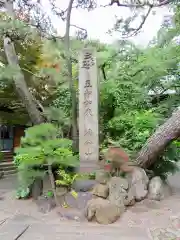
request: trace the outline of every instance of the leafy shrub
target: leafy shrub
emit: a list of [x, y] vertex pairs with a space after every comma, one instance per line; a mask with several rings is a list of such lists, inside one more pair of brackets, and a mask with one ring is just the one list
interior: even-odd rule
[[71, 171], [71, 173], [65, 170], [61, 167], [60, 168], [57, 172], [58, 178], [56, 181], [56, 185], [68, 187], [66, 188], [71, 189], [71, 187], [73, 183], [76, 179], [80, 180], [81, 179], [95, 179], [95, 173], [85, 174], [72, 173]]
[[30, 193], [30, 189], [28, 188], [25, 189], [20, 187], [20, 189], [19, 187], [16, 193], [16, 198], [19, 199], [27, 199], [28, 198]]
[[60, 168], [57, 173], [59, 177], [58, 181], [57, 179], [56, 181], [56, 185], [64, 186], [69, 188], [70, 189], [73, 183], [78, 176], [78, 174], [68, 173], [64, 170], [65, 169]]
[[16, 149], [16, 154], [14, 162], [18, 168], [19, 180], [24, 189], [25, 189], [31, 185], [37, 176], [42, 177], [46, 172], [42, 170], [43, 166], [47, 166], [49, 175], [52, 175], [52, 168], [53, 164], [57, 164], [66, 167], [70, 166], [74, 167], [78, 164], [78, 160], [77, 156], [74, 156], [72, 150], [72, 141], [68, 139], [57, 139], [57, 134], [58, 130], [53, 124], [46, 123], [39, 125], [28, 128], [25, 133], [25, 137], [22, 138], [20, 147]]
[[140, 150], [143, 145], [150, 136], [154, 130], [158, 125], [161, 119], [161, 116], [157, 114], [152, 110], [143, 110], [139, 111], [136, 111], [127, 113], [123, 115], [118, 115], [110, 120], [108, 124], [109, 128], [110, 135], [109, 137], [113, 139], [116, 143], [118, 145], [122, 146], [128, 153], [133, 155], [135, 153]]
[[[156, 113], [154, 109], [150, 109], [152, 110], [131, 111], [127, 113], [119, 115], [117, 111], [117, 115], [109, 121], [108, 125], [109, 129], [109, 138], [118, 146], [122, 146], [127, 152], [133, 160], [138, 152], [161, 122], [162, 118], [161, 114]], [[153, 170], [155, 176], [161, 176], [162, 179], [166, 179], [170, 173], [175, 173], [178, 169], [177, 161], [178, 162], [180, 158], [180, 150], [179, 152], [180, 143], [176, 141], [165, 149], [163, 153], [159, 157], [156, 161], [148, 170]], [[110, 139], [106, 138], [102, 145], [102, 153], [106, 150], [107, 144]]]
[[180, 142], [178, 141], [174, 141], [171, 145], [167, 147], [162, 155], [159, 156], [159, 157], [156, 161], [150, 168], [150, 170], [154, 170], [153, 171], [156, 176], [160, 176], [162, 179], [166, 180], [170, 173], [171, 175], [179, 170], [178, 162], [180, 159]]

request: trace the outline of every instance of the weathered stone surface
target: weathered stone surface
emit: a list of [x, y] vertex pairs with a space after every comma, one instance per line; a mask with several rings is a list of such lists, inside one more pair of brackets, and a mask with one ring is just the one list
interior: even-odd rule
[[84, 180], [75, 180], [72, 186], [73, 189], [78, 192], [86, 192], [92, 189], [97, 182], [94, 180], [86, 179]]
[[56, 189], [56, 193], [58, 197], [64, 196], [66, 193], [67, 195], [68, 189], [65, 187], [57, 187]]
[[111, 203], [109, 203], [107, 204], [102, 207], [97, 209], [96, 214], [96, 221], [101, 224], [110, 224], [116, 222], [124, 211], [124, 209], [122, 209], [115, 205]]
[[135, 203], [135, 196], [133, 195], [135, 195], [133, 191], [134, 190], [130, 188], [127, 192], [127, 196], [125, 198], [124, 202], [125, 206], [133, 206]]
[[94, 186], [92, 193], [93, 195], [104, 198], [107, 198], [109, 194], [109, 187], [106, 185], [102, 184], [98, 184]]
[[13, 220], [9, 220], [9, 221], [6, 222], [8, 223], [5, 223], [1, 226], [0, 231], [0, 239], [3, 240], [14, 240], [18, 239], [25, 233], [29, 226], [30, 225], [26, 223], [22, 224], [24, 223], [17, 223], [17, 222]]
[[96, 180], [98, 183], [105, 184], [107, 183], [110, 177], [109, 173], [102, 169], [100, 169], [96, 171]]
[[116, 205], [121, 208], [125, 206], [125, 198], [126, 200], [128, 195], [127, 191], [128, 187], [128, 183], [127, 180], [121, 177], [112, 177], [108, 184], [109, 188], [109, 196], [108, 198], [110, 202]]
[[128, 174], [127, 178], [129, 183], [130, 189], [130, 190], [134, 195], [136, 201], [140, 201], [144, 199], [147, 195], [148, 191], [147, 191], [149, 180], [144, 169], [138, 167], [134, 167], [134, 171], [133, 172]]
[[148, 192], [148, 197], [149, 199], [159, 201], [171, 195], [171, 190], [167, 183], [163, 182], [163, 181], [160, 177], [156, 176], [157, 177], [152, 178], [149, 183]]
[[172, 240], [170, 239], [178, 240], [178, 235], [179, 235], [176, 230], [175, 232], [174, 229], [169, 228], [165, 229], [167, 228], [156, 228], [158, 229], [154, 229], [150, 231], [152, 239], [163, 240]]
[[59, 208], [57, 212], [60, 217], [61, 220], [70, 220], [79, 222], [82, 221], [87, 221], [87, 220], [84, 215], [83, 213], [84, 212], [77, 209], [69, 208], [61, 208], [63, 207]]
[[38, 210], [43, 213], [47, 213], [51, 211], [56, 205], [54, 198], [47, 197], [43, 196], [38, 197], [38, 201], [37, 199], [36, 201], [38, 208]]
[[113, 223], [118, 220], [118, 219], [124, 211], [124, 208], [121, 208], [107, 200], [108, 199], [96, 198], [98, 199], [93, 199], [88, 202], [86, 212], [85, 211], [86, 216], [89, 221], [94, 220], [101, 224], [109, 224]]
[[67, 193], [65, 196], [65, 200], [66, 204], [72, 208], [83, 209], [86, 207], [88, 201], [93, 198], [92, 193], [90, 192], [78, 192], [78, 194], [77, 198], [74, 198], [71, 193]]
[[133, 185], [130, 190], [134, 193], [134, 196], [136, 201], [140, 201], [146, 198], [147, 194], [148, 194], [148, 190], [147, 190], [145, 185], [142, 183], [138, 183], [134, 185]]
[[134, 171], [131, 173], [129, 173], [127, 178], [129, 183], [132, 185], [138, 183], [138, 182], [142, 182], [147, 185], [149, 182], [149, 180], [146, 173], [144, 169], [138, 167], [134, 167]]
[[42, 178], [38, 177], [34, 180], [34, 181], [30, 188], [30, 195], [31, 195], [33, 199], [37, 200], [39, 196], [41, 196], [43, 193], [43, 182]]
[[119, 177], [112, 177], [109, 181], [108, 183], [109, 187], [114, 188], [112, 189], [117, 188], [123, 188], [125, 190], [129, 189], [128, 188], [128, 182], [125, 178]]

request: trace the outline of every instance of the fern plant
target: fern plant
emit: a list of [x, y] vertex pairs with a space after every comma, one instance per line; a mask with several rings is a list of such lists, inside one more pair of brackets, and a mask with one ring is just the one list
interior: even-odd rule
[[[14, 161], [18, 168], [19, 178], [21, 185], [25, 189], [34, 181], [35, 177], [44, 175], [46, 171], [39, 171], [39, 168], [46, 166], [50, 180], [53, 193], [56, 203], [58, 203], [55, 187], [55, 181], [54, 176], [52, 170], [52, 164], [58, 164], [61, 166], [67, 167], [71, 166], [73, 167], [77, 166], [78, 162], [77, 156], [74, 156], [72, 150], [72, 141], [68, 139], [58, 139], [56, 134], [60, 131], [53, 124], [47, 123], [42, 123], [44, 124], [34, 126], [27, 129], [25, 133], [25, 137], [22, 138], [20, 147], [16, 149], [16, 155]], [[37, 169], [34, 167], [38, 167]]]

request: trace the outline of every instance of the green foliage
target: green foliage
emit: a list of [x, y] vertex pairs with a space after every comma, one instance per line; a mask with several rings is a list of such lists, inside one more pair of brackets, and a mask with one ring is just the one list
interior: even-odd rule
[[[161, 34], [161, 38], [157, 37], [155, 44], [150, 45], [146, 48], [142, 49], [127, 41], [120, 41], [114, 45], [108, 45], [92, 42], [87, 42], [87, 45], [97, 48], [97, 59], [100, 75], [100, 96], [99, 101], [100, 141], [102, 148], [107, 148], [108, 139], [112, 140], [118, 145], [122, 146], [130, 155], [132, 159], [159, 125], [165, 121], [171, 114], [174, 109], [179, 105], [179, 77], [180, 47], [172, 42], [167, 40], [165, 46], [162, 45], [163, 40], [166, 36]], [[155, 170], [155, 174], [159, 174], [165, 176], [176, 169], [176, 163], [172, 163], [172, 159], [176, 157], [176, 148], [172, 151], [169, 146], [152, 168]], [[71, 103], [69, 88], [60, 85], [56, 93], [56, 97], [53, 102], [53, 106], [62, 110], [66, 117], [70, 117]], [[76, 43], [74, 43], [72, 51], [75, 58], [76, 56]], [[165, 91], [175, 91], [171, 96]], [[102, 65], [105, 72], [105, 79], [102, 73]], [[67, 136], [67, 127], [63, 131]]]
[[30, 189], [29, 188], [23, 189], [25, 188], [18, 188], [18, 190], [16, 192], [16, 198], [19, 199], [27, 199], [28, 198], [30, 193]]
[[[180, 55], [180, 45], [176, 44], [172, 41], [175, 36], [179, 36], [180, 28], [180, 10], [179, 6], [175, 6], [173, 19], [171, 26], [162, 26], [154, 40], [147, 47], [141, 48], [131, 42], [126, 40], [118, 41], [114, 44], [103, 44], [98, 41], [81, 41], [71, 38], [70, 51], [72, 63], [72, 75], [78, 95], [78, 57], [79, 51], [84, 45], [96, 48], [97, 52], [97, 60], [100, 82], [99, 86], [100, 92], [99, 103], [100, 143], [103, 148], [107, 147], [108, 139], [112, 139], [117, 145], [121, 145], [133, 158], [134, 153], [137, 153], [156, 128], [170, 116], [172, 112], [180, 103], [179, 69]], [[3, 35], [8, 31], [15, 43], [16, 50], [20, 58], [20, 65], [23, 71], [27, 83], [36, 99], [38, 99], [44, 108], [44, 114], [49, 122], [54, 124], [44, 124], [30, 128], [26, 131], [26, 135], [21, 141], [21, 147], [16, 150], [15, 164], [17, 165], [20, 173], [28, 176], [32, 181], [32, 175], [38, 174], [42, 174], [42, 171], [34, 171], [33, 166], [43, 166], [48, 163], [52, 164], [57, 163], [64, 166], [74, 166], [77, 159], [72, 152], [72, 145], [70, 140], [66, 139], [71, 137], [71, 92], [69, 88], [69, 84], [68, 71], [66, 61], [66, 53], [64, 49], [64, 42], [59, 39], [53, 41], [40, 38], [35, 31], [26, 24], [19, 20], [13, 21], [6, 16], [6, 14], [1, 14], [0, 34]], [[17, 73], [17, 69], [6, 66], [7, 62], [5, 57], [2, 53], [1, 60], [5, 66], [1, 68], [1, 93], [2, 103], [16, 111], [12, 115], [3, 113], [2, 121], [11, 121], [19, 115], [17, 123], [23, 115], [23, 122], [29, 121], [24, 117], [23, 104], [17, 101], [17, 97], [15, 93], [13, 95], [12, 76]], [[176, 160], [179, 161], [178, 152], [178, 148], [175, 144], [167, 148], [152, 168], [156, 173], [166, 177], [167, 173], [172, 172], [176, 169]], [[123, 34], [131, 33], [129, 23], [133, 20], [129, 18], [125, 20], [118, 19], [115, 28], [120, 29]], [[66, 171], [61, 180], [66, 182], [71, 185], [74, 176], [68, 176]], [[54, 69], [53, 64], [59, 64], [59, 69]], [[22, 38], [25, 39], [22, 43]]]
[[53, 192], [52, 191], [48, 191], [47, 193], [47, 197], [50, 198], [54, 197], [53, 196]]
[[[20, 57], [19, 58], [19, 62], [26, 79], [29, 83], [29, 79], [36, 71], [36, 65], [40, 60], [41, 53], [42, 43], [41, 39], [37, 32], [27, 24], [24, 22], [17, 19], [13, 20], [4, 13], [1, 13], [0, 16], [1, 21], [0, 22], [0, 34], [2, 41], [0, 41], [0, 47], [2, 50], [3, 46], [3, 37], [4, 35], [8, 35], [14, 42], [16, 51], [17, 51]], [[13, 73], [17, 74], [18, 69], [14, 67], [10, 66], [6, 66], [7, 61], [5, 56], [1, 54], [0, 60], [5, 66], [1, 67], [0, 80], [4, 82], [5, 79], [12, 80]]]
[[57, 172], [58, 176], [58, 179], [56, 181], [56, 185], [64, 186], [69, 188], [70, 190], [72, 185], [75, 180], [81, 180], [85, 179], [83, 180], [90, 179], [95, 179], [95, 173], [85, 174], [71, 173], [66, 170], [68, 169], [63, 169], [61, 166]]
[[[21, 140], [21, 146], [16, 149], [16, 155], [14, 161], [17, 167], [18, 166], [20, 181], [23, 182], [23, 185], [28, 185], [33, 182], [34, 178], [38, 176], [43, 176], [43, 171], [40, 171], [42, 167], [46, 165], [50, 165], [57, 164], [63, 166], [70, 166], [75, 167], [78, 163], [77, 156], [73, 156], [72, 149], [72, 144], [71, 140], [67, 139], [59, 139], [55, 136], [57, 136], [58, 129], [52, 124], [48, 123], [43, 124], [31, 127], [26, 130], [25, 135]], [[33, 168], [38, 167], [38, 170], [36, 169]]]
[[134, 153], [138, 151], [146, 141], [151, 134], [158, 125], [160, 118], [161, 120], [160, 116], [151, 110], [147, 110], [141, 111], [143, 110], [139, 111], [133, 111], [122, 115], [118, 115], [110, 120], [108, 124], [109, 128], [109, 137], [110, 137], [116, 141], [116, 142], [130, 153]]
[[172, 174], [178, 171], [179, 169], [179, 165], [178, 163], [180, 159], [180, 153], [179, 149], [180, 145], [179, 141], [175, 141], [166, 149], [165, 150], [163, 155], [159, 156], [158, 160], [155, 163], [155, 164], [150, 167], [150, 169], [151, 171], [152, 169], [156, 176], [161, 176], [162, 179], [166, 180], [169, 174]]
[[69, 188], [70, 188], [75, 180], [78, 176], [78, 174], [68, 173], [64, 170], [65, 169], [60, 168], [57, 173], [58, 173], [59, 178], [60, 179], [56, 180], [56, 184], [61, 186], [65, 186]]
[[94, 180], [96, 176], [96, 173], [90, 173], [89, 175], [88, 173], [88, 178]]
[[[168, 30], [166, 26], [166, 34], [159, 33], [155, 42], [144, 49], [140, 49], [126, 41], [119, 42], [119, 47], [115, 54], [105, 67], [106, 71], [106, 80], [101, 79], [100, 91], [100, 129], [102, 132], [101, 138], [102, 148], [105, 149], [109, 138], [122, 147], [131, 155], [132, 159], [159, 125], [165, 121], [171, 114], [174, 109], [179, 106], [179, 95], [180, 93], [179, 78], [180, 46], [176, 44], [172, 40], [175, 35], [179, 31], [177, 27], [180, 22], [178, 15], [179, 10], [178, 7], [175, 15], [176, 21], [172, 35], [172, 25]], [[165, 179], [169, 173], [174, 173], [177, 169], [177, 163], [180, 158], [177, 147], [173, 143], [165, 150], [156, 162], [151, 168], [155, 173], [155, 175], [160, 175]]]

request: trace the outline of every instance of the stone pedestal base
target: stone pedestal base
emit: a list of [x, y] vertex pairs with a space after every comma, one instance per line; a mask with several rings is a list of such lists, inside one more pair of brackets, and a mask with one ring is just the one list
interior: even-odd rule
[[80, 161], [80, 166], [77, 168], [77, 172], [82, 173], [92, 173], [96, 171], [96, 170], [100, 168], [97, 162], [95, 161], [88, 162], [84, 161]]

